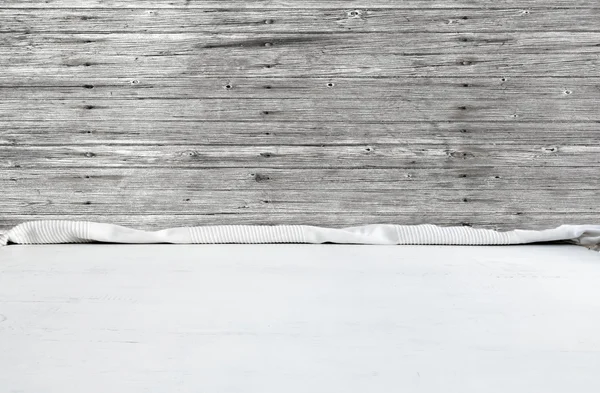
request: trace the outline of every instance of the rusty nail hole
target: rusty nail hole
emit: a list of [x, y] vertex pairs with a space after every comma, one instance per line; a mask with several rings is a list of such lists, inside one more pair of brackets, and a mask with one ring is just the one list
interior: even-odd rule
[[131, 84], [139, 84], [140, 83], [139, 80], [133, 80], [132, 79]]
[[568, 95], [572, 94], [572, 91], [568, 90], [567, 90], [563, 92], [565, 93], [564, 94]]
[[465, 110], [468, 108], [465, 106], [460, 106], [459, 109], [461, 110]]
[[468, 202], [468, 199], [467, 198], [463, 198], [462, 201], [464, 202]]
[[93, 132], [89, 130], [85, 132], [88, 134], [91, 134]]
[[469, 87], [469, 84], [467, 83], [463, 83], [462, 86], [465, 87]]
[[469, 18], [468, 16], [464, 16], [462, 17], [461, 18], [461, 19], [466, 20], [470, 19]]
[[88, 179], [91, 177], [89, 175], [85, 175], [85, 178]]
[[226, 89], [231, 89], [232, 87], [232, 85], [230, 84], [228, 84], [226, 85], [225, 86]]
[[264, 89], [272, 89], [272, 86], [268, 85], [266, 85], [265, 84]]
[[507, 78], [503, 78], [505, 77], [501, 78], [502, 83], [503, 82], [506, 82], [507, 80]]
[[460, 174], [460, 176], [458, 177], [465, 178], [468, 176], [466, 174]]
[[495, 176], [496, 179], [499, 179], [501, 177], [499, 176]]
[[356, 10], [352, 10], [354, 11], [350, 11], [349, 14], [352, 17], [356, 17], [360, 15], [360, 11]]
[[96, 154], [91, 152], [88, 152], [84, 153], [84, 156], [87, 157], [95, 157], [96, 155]]
[[516, 215], [522, 215], [525, 213], [521, 212], [516, 212]]
[[265, 132], [264, 135], [271, 135], [271, 133], [269, 132]]
[[90, 205], [93, 203], [90, 201], [85, 201], [84, 205], [85, 204], [86, 205]]
[[90, 84], [87, 84], [83, 85], [84, 88], [89, 89], [93, 89], [94, 87], [95, 86]]
[[471, 226], [473, 225], [467, 222], [461, 222], [461, 226], [473, 227]]
[[370, 152], [372, 151], [372, 148], [370, 147], [368, 147], [364, 149], [367, 151]]
[[335, 84], [330, 82], [326, 85], [329, 87], [333, 87], [334, 85]]
[[272, 65], [268, 64], [264, 66], [266, 67], [264, 68], [272, 68]]
[[265, 153], [260, 153], [260, 156], [268, 158], [272, 156], [272, 154], [268, 152], [263, 152]]
[[85, 105], [84, 108], [89, 110], [94, 109], [94, 106], [92, 105]]
[[271, 201], [267, 200], [262, 200], [263, 203], [268, 203]]
[[190, 198], [187, 198], [183, 200], [186, 201], [186, 202], [192, 200]]
[[92, 65], [90, 62], [85, 62], [84, 65], [86, 67], [88, 67]]
[[467, 42], [470, 40], [466, 37], [461, 37], [460, 36], [459, 41], [463, 42]]
[[468, 130], [466, 129], [461, 129], [460, 132], [463, 133], [468, 133]]
[[271, 114], [270, 113], [269, 111], [262, 111], [262, 114], [267, 115]]

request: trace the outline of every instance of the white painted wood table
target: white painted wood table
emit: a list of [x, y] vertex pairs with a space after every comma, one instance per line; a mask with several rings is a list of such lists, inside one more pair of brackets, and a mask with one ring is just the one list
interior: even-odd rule
[[325, 393], [344, 392], [600, 392], [600, 254], [577, 246], [551, 245], [500, 247], [289, 245], [89, 245], [9, 246], [0, 249], [0, 392], [36, 392], [246, 392]]

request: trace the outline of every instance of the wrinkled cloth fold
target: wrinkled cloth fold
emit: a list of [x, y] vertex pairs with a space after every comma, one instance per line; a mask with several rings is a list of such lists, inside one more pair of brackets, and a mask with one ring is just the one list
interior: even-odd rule
[[390, 245], [500, 245], [523, 244], [541, 242], [566, 241], [589, 247], [600, 246], [600, 225], [562, 225], [556, 228], [543, 230], [514, 230], [505, 232], [464, 226], [444, 227], [429, 224], [411, 225], [375, 224], [343, 228], [330, 228], [302, 225], [226, 225], [183, 227], [172, 228], [155, 231], [145, 231], [112, 224], [83, 221], [53, 220], [23, 222], [0, 236], [0, 245], [15, 244], [46, 244], [99, 242], [137, 244], [164, 243], [184, 244], [263, 243], [304, 243], [317, 244], [324, 243]]

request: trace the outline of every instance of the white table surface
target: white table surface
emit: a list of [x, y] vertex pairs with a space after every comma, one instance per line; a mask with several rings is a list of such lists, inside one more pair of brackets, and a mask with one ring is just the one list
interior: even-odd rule
[[239, 392], [276, 393], [427, 392], [600, 392], [600, 253], [569, 245], [541, 245], [492, 247], [302, 245], [87, 245], [11, 246], [0, 248], [0, 392], [40, 393], [141, 392]]

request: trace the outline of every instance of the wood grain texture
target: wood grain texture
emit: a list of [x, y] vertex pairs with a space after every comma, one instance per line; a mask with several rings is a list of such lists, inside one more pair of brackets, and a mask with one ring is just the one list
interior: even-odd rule
[[552, 227], [565, 223], [597, 223], [600, 168], [600, 6], [591, 0], [505, 1], [501, 4], [467, 1], [384, 0], [338, 1], [229, 1], [7, 0], [0, 5], [0, 230], [26, 220], [46, 218], [89, 219], [151, 229], [178, 225], [303, 223], [336, 227], [369, 223], [468, 225], [499, 229]]
[[[29, 33], [109, 33], [113, 32], [148, 33], [188, 33], [193, 32], [216, 33], [263, 33], [368, 32], [396, 32], [411, 33], [434, 32], [470, 32], [481, 33], [549, 31], [579, 32], [583, 31], [600, 32], [600, 26], [596, 23], [600, 17], [600, 8], [590, 9], [574, 8], [566, 12], [562, 9], [548, 8], [530, 10], [521, 8], [487, 9], [405, 9], [400, 12], [396, 9], [370, 7], [364, 10], [315, 8], [267, 9], [241, 9], [216, 11], [210, 10], [199, 10], [192, 12], [185, 8], [170, 8], [93, 9], [47, 9], [43, 14], [36, 11], [19, 9], [0, 9], [0, 16], [3, 20], [0, 32]], [[391, 5], [407, 3], [403, 1]], [[320, 2], [326, 6], [330, 2]]]
[[[195, 168], [156, 168], [150, 171], [144, 168], [71, 168], [67, 173], [60, 168], [24, 169], [5, 169], [0, 174], [0, 181], [6, 194], [18, 199], [20, 189], [24, 187], [40, 193], [53, 193], [52, 185], [59, 187], [72, 187], [74, 193], [92, 193], [100, 189], [113, 190], [117, 194], [127, 190], [144, 189], [151, 190], [192, 191], [213, 190], [224, 191], [240, 189], [247, 190], [280, 190], [301, 191], [307, 189], [317, 179], [321, 182], [319, 190], [346, 191], [349, 186], [362, 191], [380, 191], [392, 192], [400, 190], [453, 190], [467, 192], [474, 189], [488, 192], [502, 190], [510, 191], [541, 190], [563, 190], [567, 186], [572, 190], [594, 190], [591, 184], [582, 184], [579, 178], [584, 177], [593, 182], [600, 182], [600, 172], [597, 168], [577, 167], [562, 167], [558, 170], [552, 167], [512, 167], [473, 166], [464, 168], [451, 168], [433, 169], [429, 168], [307, 169], [296, 168], [282, 169], [260, 167], [250, 168], [215, 168], [211, 169]], [[163, 179], [170, 179], [164, 184]]]
[[121, 77], [143, 78], [155, 76], [170, 77], [194, 76], [233, 77], [301, 77], [318, 76], [322, 77], [347, 76], [390, 77], [408, 76], [412, 77], [493, 76], [499, 78], [513, 76], [600, 76], [598, 61], [600, 54], [600, 33], [584, 32], [534, 32], [530, 33], [415, 33], [409, 34], [365, 33], [291, 33], [284, 35], [248, 33], [229, 34], [209, 33], [184, 33], [142, 34], [110, 33], [104, 34], [0, 33], [0, 63], [4, 76], [15, 78], [38, 76], [40, 73], [76, 77], [106, 75]]
[[[34, 213], [47, 207], [65, 214], [94, 214], [97, 210], [107, 214], [119, 214], [123, 212], [155, 214], [185, 214], [191, 211], [228, 213], [233, 214], [240, 211], [257, 214], [273, 212], [329, 214], [338, 211], [362, 212], [366, 215], [382, 213], [392, 214], [428, 212], [460, 213], [466, 209], [475, 214], [494, 212], [508, 214], [524, 210], [532, 212], [555, 212], [568, 213], [574, 204], [582, 211], [594, 212], [598, 203], [591, 202], [597, 195], [597, 190], [584, 190], [578, 189], [567, 192], [563, 190], [505, 190], [501, 192], [486, 190], [473, 190], [461, 191], [441, 189], [427, 190], [399, 189], [364, 191], [360, 189], [336, 191], [332, 190], [191, 190], [167, 189], [153, 190], [150, 197], [145, 189], [101, 190], [85, 193], [72, 192], [68, 200], [64, 200], [64, 190], [39, 190], [26, 197], [10, 193], [4, 195], [3, 210], [8, 214]], [[552, 206], [540, 205], [539, 199], [556, 201]]]
[[600, 122], [600, 114], [594, 101], [573, 99], [565, 100], [542, 100], [531, 97], [510, 100], [466, 99], [455, 102], [447, 99], [431, 100], [412, 100], [408, 98], [370, 100], [361, 98], [328, 100], [294, 99], [267, 99], [259, 100], [237, 99], [187, 99], [183, 102], [169, 99], [127, 100], [114, 98], [73, 101], [57, 100], [3, 100], [0, 104], [0, 117], [9, 120], [29, 120], [36, 121], [69, 119], [74, 118], [96, 120], [117, 119], [125, 115], [133, 121], [169, 120], [224, 121], [249, 121], [286, 120], [292, 117], [320, 122], [397, 122], [409, 119], [414, 121], [474, 120], [487, 121], [506, 121], [511, 120], [534, 121], [567, 121], [576, 120]]
[[295, 168], [403, 168], [407, 167], [442, 168], [465, 168], [482, 165], [513, 167], [527, 166], [540, 167], [544, 166], [561, 167], [600, 167], [600, 145], [568, 145], [556, 146], [512, 144], [451, 145], [446, 143], [421, 145], [408, 141], [402, 144], [392, 145], [382, 144], [325, 145], [321, 146], [305, 145], [286, 146], [282, 145], [246, 146], [224, 145], [158, 145], [150, 146], [122, 145], [117, 147], [109, 145], [35, 146], [4, 146], [0, 167], [5, 168], [55, 168], [88, 167], [136, 167], [221, 168], [244, 167]]
[[217, 121], [211, 122], [188, 120], [170, 120], [146, 122], [124, 118], [120, 119], [73, 119], [36, 121], [14, 120], [0, 120], [0, 145], [25, 146], [64, 146], [64, 141], [68, 140], [70, 145], [182, 145], [197, 144], [253, 146], [322, 146], [383, 144], [387, 145], [410, 144], [452, 144], [471, 145], [492, 144], [513, 145], [532, 144], [551, 152], [552, 146], [557, 147], [564, 144], [573, 145], [600, 145], [600, 126], [595, 122], [519, 122], [515, 121], [483, 122], [476, 119], [457, 121], [431, 121], [425, 122], [406, 120], [398, 122], [318, 122], [302, 119], [290, 121]]
[[197, 9], [222, 9], [227, 8], [235, 10], [246, 9], [275, 9], [279, 8], [290, 9], [339, 9], [368, 8], [408, 9], [412, 8], [425, 9], [451, 9], [460, 8], [475, 9], [522, 8], [526, 9], [535, 8], [584, 8], [589, 9], [600, 8], [598, 2], [586, 0], [547, 0], [543, 2], [536, 0], [504, 0], [500, 3], [496, 4], [492, 2], [468, 0], [328, 0], [251, 0], [242, 2], [238, 1], [206, 0], [82, 0], [4, 0], [1, 8], [17, 8], [21, 9], [34, 8], [170, 8]]
[[541, 77], [532, 78], [474, 77], [440, 78], [431, 77], [413, 78], [370, 78], [366, 77], [306, 78], [270, 78], [266, 77], [244, 78], [228, 78], [193, 76], [174, 78], [156, 77], [140, 79], [92, 77], [63, 77], [47, 75], [16, 79], [0, 75], [0, 93], [6, 101], [20, 99], [25, 95], [30, 99], [85, 100], [94, 99], [210, 99], [222, 98], [235, 99], [300, 99], [329, 100], [334, 96], [339, 99], [425, 101], [442, 101], [450, 99], [456, 102], [463, 100], [496, 100], [501, 101], [524, 100], [535, 97], [551, 101], [561, 100], [560, 104], [600, 97], [600, 77], [575, 77], [563, 78]]

